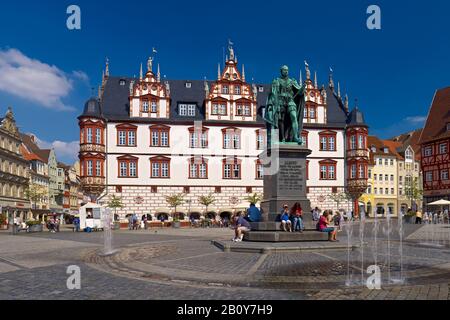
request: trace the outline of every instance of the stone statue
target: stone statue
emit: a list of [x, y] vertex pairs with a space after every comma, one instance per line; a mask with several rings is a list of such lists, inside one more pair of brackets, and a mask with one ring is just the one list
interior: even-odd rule
[[153, 57], [149, 57], [147, 64], [148, 71], [152, 71], [152, 67], [154, 58]]
[[[305, 87], [298, 84], [296, 80], [289, 78], [289, 70], [287, 66], [281, 67], [281, 77], [274, 80], [272, 84], [272, 88], [269, 94], [264, 117], [268, 128], [268, 143], [296, 143], [301, 144], [300, 132], [303, 130], [303, 117], [305, 102]], [[278, 130], [279, 137], [279, 141], [271, 141], [271, 134], [272, 129]]]

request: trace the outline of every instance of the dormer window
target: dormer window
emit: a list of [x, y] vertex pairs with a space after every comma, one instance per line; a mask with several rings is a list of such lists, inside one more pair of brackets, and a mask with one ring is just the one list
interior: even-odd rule
[[387, 154], [388, 153], [389, 153], [388, 147], [387, 149], [386, 146], [383, 150], [383, 152]]
[[260, 93], [264, 92], [264, 87], [263, 86], [259, 86], [258, 89], [258, 90]]
[[194, 104], [179, 104], [179, 115], [181, 116], [185, 116], [194, 117], [196, 114], [196, 105]]
[[376, 147], [374, 146], [371, 147], [371, 152], [374, 153], [376, 152]]
[[157, 113], [157, 104], [156, 100], [152, 100], [151, 103], [151, 113]]
[[148, 100], [144, 100], [142, 103], [142, 112], [147, 113], [149, 112], [149, 104]]
[[190, 82], [186, 82], [185, 85], [186, 88], [190, 89], [192, 87], [192, 83]]
[[224, 85], [222, 88], [222, 94], [228, 94], [229, 93], [229, 89], [228, 85]]
[[126, 84], [126, 80], [122, 79], [119, 81], [119, 85], [121, 86], [125, 86]]

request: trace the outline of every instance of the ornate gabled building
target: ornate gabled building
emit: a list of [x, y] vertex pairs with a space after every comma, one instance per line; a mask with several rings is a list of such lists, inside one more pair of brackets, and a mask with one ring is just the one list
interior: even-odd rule
[[[170, 214], [166, 200], [166, 196], [184, 192], [186, 203], [177, 209], [186, 216], [190, 214], [207, 214], [197, 198], [202, 195], [213, 194], [217, 200], [209, 209], [212, 214], [228, 216], [234, 211], [247, 206], [243, 199], [250, 193], [263, 193], [263, 165], [260, 161], [260, 156], [266, 145], [266, 132], [263, 117], [270, 85], [247, 83], [244, 66], [240, 68], [233, 48], [229, 46], [229, 54], [223, 67], [219, 66], [216, 80], [162, 80], [159, 65], [155, 74], [153, 70], [153, 58], [149, 59], [146, 73], [141, 69], [139, 78], [113, 77], [109, 76], [109, 62], [103, 79], [98, 98], [92, 98], [86, 103], [83, 114], [79, 116], [80, 134], [80, 176], [84, 190], [103, 203], [107, 202], [110, 195], [122, 196], [124, 208], [118, 211], [123, 219], [129, 213], [148, 214], [155, 218]], [[347, 129], [362, 133], [363, 144], [357, 148], [366, 146], [367, 126], [362, 122], [354, 121], [353, 117], [363, 117], [359, 110], [355, 114], [348, 111], [348, 98], [341, 98], [339, 84], [336, 92], [332, 73], [328, 85], [319, 87], [317, 77], [311, 80], [311, 74], [307, 66], [305, 81], [300, 82], [307, 86], [304, 119], [303, 142], [313, 151], [308, 160], [307, 177], [308, 195], [313, 205], [325, 209], [336, 209], [336, 204], [329, 195], [347, 190], [348, 174]], [[359, 155], [355, 163], [364, 165], [363, 155]], [[360, 178], [367, 177], [367, 169], [363, 172]], [[345, 204], [345, 208], [352, 206], [350, 202]]]
[[[421, 149], [421, 164], [423, 175], [423, 199], [425, 208], [429, 202], [430, 203], [441, 199], [450, 200], [450, 100], [450, 86], [436, 91], [428, 116], [425, 126], [421, 134], [419, 142]], [[424, 209], [433, 210], [437, 208], [429, 207]]]
[[9, 222], [11, 222], [13, 218], [26, 219], [30, 207], [30, 203], [27, 198], [25, 192], [28, 187], [29, 183], [28, 161], [21, 155], [20, 147], [22, 142], [18, 128], [17, 128], [13, 113], [11, 108], [9, 108], [4, 118], [0, 118], [0, 203], [1, 213], [6, 214]]

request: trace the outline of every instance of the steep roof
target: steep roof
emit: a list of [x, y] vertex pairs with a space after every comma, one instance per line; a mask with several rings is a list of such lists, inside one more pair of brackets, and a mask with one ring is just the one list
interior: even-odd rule
[[[384, 141], [375, 136], [368, 136], [368, 146], [370, 151], [369, 154], [369, 158], [371, 164], [374, 164], [374, 157], [375, 155], [384, 156], [392, 156], [398, 158], [398, 153], [393, 151]], [[383, 151], [386, 147], [387, 149], [387, 153]], [[372, 151], [372, 147], [374, 147], [376, 151]]]
[[403, 159], [403, 156], [399, 154], [398, 149], [403, 145], [399, 142], [395, 142], [390, 140], [382, 140], [382, 143], [389, 148], [389, 151], [393, 154], [399, 159]]
[[398, 142], [402, 145], [397, 149], [398, 153], [404, 157], [405, 152], [408, 147], [411, 146], [415, 154], [415, 159], [419, 161], [420, 161], [421, 155], [421, 150], [419, 142], [420, 137], [423, 130], [424, 129], [417, 129], [417, 130], [402, 134], [393, 138], [388, 139], [393, 141]]
[[48, 163], [49, 158], [51, 150], [49, 149], [40, 149], [35, 141], [33, 136], [21, 133], [20, 134], [21, 140], [29, 151], [35, 154], [39, 157], [42, 162]]
[[360, 111], [358, 107], [355, 107], [350, 113], [348, 116], [347, 120], [347, 124], [350, 126], [363, 126], [367, 127], [367, 125], [365, 122], [363, 113]]
[[[175, 122], [180, 121], [205, 120], [205, 80], [167, 80], [169, 84], [171, 101], [170, 110], [170, 120]], [[109, 121], [125, 121], [130, 120], [129, 113], [130, 109], [129, 100], [130, 85], [131, 81], [138, 82], [139, 79], [124, 77], [109, 77], [105, 85], [102, 99], [96, 109], [101, 110], [101, 116]], [[314, 124], [314, 126], [333, 127], [340, 127], [344, 128], [347, 124], [347, 113], [342, 101], [333, 90], [327, 87], [327, 125]], [[256, 123], [263, 125], [262, 110], [266, 104], [271, 85], [267, 84], [256, 84], [258, 89], [257, 96], [258, 111]], [[197, 104], [197, 111], [195, 117], [179, 116], [178, 104], [183, 102]], [[137, 119], [133, 119], [142, 122], [150, 122], [167, 121], [167, 119], [141, 118]], [[86, 109], [89, 103], [94, 104], [94, 102], [91, 98], [86, 104], [85, 111], [81, 116], [88, 115]], [[207, 81], [209, 88], [216, 81]], [[230, 124], [240, 124], [240, 121], [230, 121]], [[191, 84], [189, 88], [186, 86], [186, 82]], [[263, 93], [258, 90], [261, 86]], [[95, 111], [94, 116], [99, 116]], [[215, 122], [211, 120], [207, 122]], [[247, 124], [249, 122], [241, 122]], [[304, 127], [308, 127], [307, 123]]]
[[44, 162], [38, 155], [30, 151], [22, 144], [23, 145], [20, 145], [19, 149], [24, 159], [28, 161], [32, 161], [36, 160], [39, 161]]
[[426, 123], [419, 140], [419, 144], [423, 144], [435, 140], [441, 139], [450, 138], [450, 130], [447, 130], [447, 124], [450, 123], [450, 86], [436, 91], [429, 113], [427, 119]]

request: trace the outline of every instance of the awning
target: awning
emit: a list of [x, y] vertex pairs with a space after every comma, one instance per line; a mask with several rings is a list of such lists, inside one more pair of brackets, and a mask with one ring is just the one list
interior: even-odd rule
[[31, 209], [32, 214], [41, 215], [41, 214], [44, 215], [48, 215], [52, 212], [50, 210], [46, 209]]
[[428, 205], [437, 206], [441, 206], [450, 205], [450, 201], [442, 199], [431, 203], [426, 204]]

